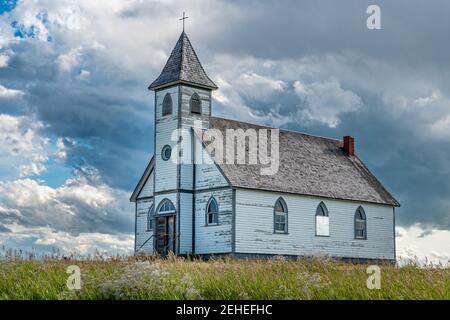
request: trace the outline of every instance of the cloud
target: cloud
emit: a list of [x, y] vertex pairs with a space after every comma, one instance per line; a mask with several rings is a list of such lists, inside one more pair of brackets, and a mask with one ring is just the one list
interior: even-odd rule
[[305, 84], [299, 81], [294, 82], [294, 89], [296, 93], [301, 99], [305, 103], [305, 107], [299, 112], [303, 120], [310, 121], [317, 121], [326, 124], [334, 129], [341, 121], [339, 116], [346, 113], [359, 111], [363, 104], [360, 97], [351, 91], [343, 90], [338, 80], [334, 78], [331, 78], [324, 82], [318, 82], [309, 84]]
[[417, 224], [406, 228], [404, 227], [396, 227], [397, 258], [402, 263], [406, 263], [409, 261], [416, 261], [422, 264], [430, 264], [428, 263], [450, 265], [450, 230], [444, 230], [425, 228]]
[[85, 81], [86, 80], [88, 80], [91, 74], [91, 72], [86, 70], [81, 70], [78, 76], [77, 75], [77, 79]]
[[76, 66], [80, 64], [82, 56], [82, 52], [83, 48], [81, 46], [73, 49], [68, 52], [69, 53], [59, 55], [58, 58], [59, 66], [62, 71], [69, 71]]
[[[44, 164], [37, 162], [26, 165], [23, 165], [19, 167], [19, 173], [20, 177], [23, 177], [35, 175], [39, 175], [47, 170], [46, 166]], [[46, 160], [46, 158], [43, 159]]]
[[44, 128], [42, 123], [26, 116], [13, 116], [0, 114], [0, 162], [1, 166], [0, 173], [4, 178], [5, 176], [14, 177], [14, 172], [21, 177], [33, 175], [38, 175], [47, 170], [44, 164], [48, 161], [47, 151], [47, 146], [50, 139], [41, 136], [39, 132]]
[[9, 58], [9, 56], [4, 54], [0, 54], [0, 68], [2, 68], [8, 66]]
[[[10, 89], [5, 87], [0, 84], [0, 99], [5, 99], [20, 98], [24, 96], [24, 92], [20, 90]], [[1, 60], [0, 58], [0, 62], [1, 64]]]
[[98, 177], [93, 174], [87, 175], [80, 172], [75, 177], [68, 180], [61, 186], [57, 188], [50, 187], [30, 179], [22, 179], [0, 182], [0, 223], [10, 228], [15, 224], [29, 228], [48, 227], [53, 230], [65, 232], [75, 235], [82, 233], [128, 234], [132, 233], [133, 227], [133, 217], [128, 201], [129, 193], [112, 188], [99, 181]]
[[127, 255], [132, 254], [134, 242], [133, 235], [116, 235], [100, 233], [96, 232], [92, 233], [82, 233], [75, 235], [66, 232], [58, 231], [48, 227], [38, 227], [30, 228], [14, 224], [10, 225], [7, 233], [0, 233], [0, 244], [6, 248], [20, 248], [25, 252], [44, 254], [55, 250], [64, 255], [74, 254], [84, 256], [96, 253], [102, 253], [112, 255], [118, 254]]
[[270, 77], [257, 74], [258, 73], [250, 72], [248, 73], [244, 73], [240, 75], [236, 83], [238, 90], [243, 94], [249, 97], [257, 99], [266, 99], [276, 92], [283, 92], [287, 85], [284, 81], [270, 78]]

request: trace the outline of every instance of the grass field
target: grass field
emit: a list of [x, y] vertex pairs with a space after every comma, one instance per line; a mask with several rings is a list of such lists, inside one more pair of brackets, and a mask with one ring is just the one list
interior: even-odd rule
[[[197, 260], [192, 261], [171, 256], [167, 258], [146, 258], [142, 257], [114, 258], [95, 258], [88, 260], [68, 260], [47, 258], [43, 260], [11, 259], [0, 261], [0, 299], [446, 299], [450, 299], [450, 268], [421, 268], [412, 264], [407, 266], [380, 265], [381, 271], [381, 289], [368, 290], [366, 282], [369, 275], [366, 271], [367, 265], [357, 265], [333, 261], [326, 258], [319, 258], [308, 260], [289, 261], [282, 258], [277, 258], [270, 260], [244, 260], [222, 259], [205, 261]], [[66, 285], [69, 275], [66, 271], [69, 265], [77, 265], [81, 271], [81, 290], [69, 290]]]

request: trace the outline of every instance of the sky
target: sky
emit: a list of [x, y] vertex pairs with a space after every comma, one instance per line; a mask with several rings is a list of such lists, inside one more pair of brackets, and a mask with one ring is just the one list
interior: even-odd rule
[[[337, 138], [347, 135], [356, 137], [356, 153], [402, 205], [396, 211], [398, 254], [410, 257], [415, 256], [448, 262], [450, 251], [450, 45], [448, 41], [450, 3], [436, 0], [426, 1], [347, 0], [343, 1], [230, 1], [54, 0], [0, 0], [0, 246], [45, 252], [57, 249], [63, 252], [89, 253], [95, 250], [124, 254], [131, 253], [134, 241], [134, 208], [128, 199], [153, 152], [153, 93], [146, 88], [159, 74], [181, 32], [180, 18], [184, 10], [187, 14], [186, 31], [207, 73], [220, 88], [213, 95], [213, 115]], [[372, 3], [381, 7], [382, 30], [369, 30], [366, 26], [367, 8]]]

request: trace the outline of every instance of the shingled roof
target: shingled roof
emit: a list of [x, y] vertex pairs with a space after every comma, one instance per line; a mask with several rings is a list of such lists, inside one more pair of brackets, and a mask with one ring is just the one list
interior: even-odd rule
[[[272, 176], [268, 175], [261, 175], [259, 165], [217, 164], [232, 186], [244, 188], [265, 190], [322, 197], [357, 201], [399, 206], [399, 202], [388, 192], [357, 156], [348, 156], [342, 148], [342, 141], [326, 138], [280, 129], [279, 138], [280, 165], [278, 173]], [[226, 129], [249, 129], [270, 128], [242, 122], [213, 117], [210, 122], [212, 128], [220, 130], [224, 133]]]
[[149, 89], [153, 90], [161, 88], [168, 85], [172, 85], [178, 83], [184, 83], [196, 85], [214, 90], [218, 88], [212, 80], [208, 77], [201, 64], [193, 48], [189, 39], [184, 31], [183, 31], [178, 40], [166, 64], [158, 78], [149, 86]]

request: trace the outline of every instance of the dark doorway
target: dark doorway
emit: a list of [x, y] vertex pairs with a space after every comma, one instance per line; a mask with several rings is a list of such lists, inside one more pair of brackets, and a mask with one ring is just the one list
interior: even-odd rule
[[169, 215], [171, 216], [156, 217], [156, 249], [157, 253], [163, 256], [167, 255], [170, 251], [175, 253], [176, 243], [176, 223], [175, 215]]

